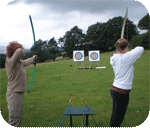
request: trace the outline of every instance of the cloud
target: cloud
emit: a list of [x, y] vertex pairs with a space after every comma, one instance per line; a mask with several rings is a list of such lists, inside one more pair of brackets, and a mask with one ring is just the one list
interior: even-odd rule
[[52, 10], [56, 12], [64, 13], [72, 11], [90, 12], [91, 13], [103, 13], [111, 10], [118, 11], [124, 10], [123, 8], [127, 6], [130, 7], [135, 8], [135, 7], [137, 8], [141, 6], [141, 3], [134, 0], [14, 0], [14, 2], [9, 3], [12, 4], [17, 4], [21, 2], [22, 2], [29, 5], [38, 4], [39, 4], [46, 7], [48, 10]]
[[111, 12], [114, 17], [114, 15], [118, 16], [124, 14], [127, 6], [129, 9], [129, 15], [136, 18], [137, 17], [138, 19], [140, 13], [141, 15], [147, 11], [147, 10], [140, 2], [133, 0], [14, 0], [14, 2], [12, 2], [8, 5], [16, 4], [16, 5], [20, 3], [21, 2], [25, 4], [31, 6], [37, 5], [41, 6], [37, 9], [41, 10], [37, 12], [39, 13], [35, 15], [39, 16], [37, 15], [41, 16], [41, 12], [42, 14], [44, 11], [44, 15], [46, 15], [50, 13], [58, 13], [62, 15], [62, 16], [69, 12], [74, 12], [78, 11], [81, 13], [88, 13], [93, 15], [96, 14], [100, 14], [109, 13]]
[[140, 19], [148, 13], [146, 8], [139, 2], [135, 2], [134, 0], [123, 0], [119, 1], [113, 0], [109, 1], [105, 0], [106, 1], [98, 0], [15, 0], [9, 3], [7, 7], [3, 11], [2, 16], [3, 18], [0, 25], [2, 33], [0, 36], [0, 42], [5, 42], [4, 44], [10, 42], [8, 41], [17, 40], [21, 43], [27, 47], [31, 47], [33, 43], [31, 25], [30, 27], [29, 16], [30, 14], [32, 17], [33, 23], [35, 31], [36, 39], [48, 40], [54, 36], [57, 40], [64, 35], [68, 31], [76, 25], [86, 33], [89, 26], [98, 22], [106, 22], [110, 19], [120, 16], [124, 17], [127, 6], [129, 11], [128, 14], [128, 18], [136, 24], [137, 24]]

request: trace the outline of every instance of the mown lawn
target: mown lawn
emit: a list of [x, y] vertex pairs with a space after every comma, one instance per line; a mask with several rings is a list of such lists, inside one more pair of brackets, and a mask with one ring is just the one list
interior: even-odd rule
[[[93, 115], [99, 127], [109, 127], [111, 114], [112, 110], [112, 100], [110, 94], [110, 88], [113, 82], [114, 76], [112, 68], [109, 62], [111, 55], [112, 57], [113, 52], [101, 53], [101, 60], [98, 64], [101, 66], [106, 66], [106, 69], [102, 69], [98, 70], [94, 67], [97, 63], [92, 62], [93, 69], [88, 69], [84, 70], [82, 69], [78, 69], [74, 71], [75, 66], [75, 62], [72, 61], [72, 59], [68, 60], [52, 62], [37, 64], [35, 74], [33, 85], [30, 93], [28, 93], [28, 89], [30, 84], [33, 69], [33, 65], [26, 67], [27, 73], [27, 89], [24, 96], [24, 105], [23, 114], [22, 127], [56, 127], [60, 121], [61, 117], [65, 110], [71, 97], [75, 97], [75, 100], [72, 106], [86, 106], [83, 102], [82, 98], [84, 98], [88, 104], [88, 106], [93, 108]], [[150, 51], [145, 51], [141, 57], [134, 65], [134, 73], [133, 88], [130, 94], [130, 99], [126, 115], [121, 127], [133, 127], [139, 125], [145, 121], [149, 113], [150, 108], [149, 105], [149, 88], [150, 90], [149, 82], [150, 82], [149, 78], [150, 68], [149, 70]], [[1, 99], [0, 97], [1, 104], [0, 104], [2, 116], [3, 116], [4, 120], [8, 121], [8, 112], [6, 99], [7, 81], [7, 77], [5, 69], [2, 69], [0, 73], [1, 91]], [[73, 119], [73, 127], [80, 127], [82, 124], [82, 117], [75, 116]], [[82, 63], [77, 63], [77, 67], [82, 66], [90, 66], [90, 62], [88, 62], [88, 57], [85, 57], [85, 61]], [[95, 127], [95, 124], [91, 116], [89, 116], [89, 127]], [[67, 117], [63, 125], [65, 127], [69, 127], [69, 117]]]

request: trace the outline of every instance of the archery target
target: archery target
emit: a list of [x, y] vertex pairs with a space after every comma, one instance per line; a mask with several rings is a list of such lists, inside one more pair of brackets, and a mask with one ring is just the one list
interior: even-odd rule
[[100, 61], [100, 51], [98, 50], [96, 51], [89, 51], [89, 59], [90, 63], [92, 61]]
[[84, 51], [83, 50], [79, 50], [77, 51], [73, 51], [73, 61], [84, 61]]
[[82, 54], [79, 52], [78, 51], [75, 55], [75, 57], [77, 60], [81, 60], [82, 58]]

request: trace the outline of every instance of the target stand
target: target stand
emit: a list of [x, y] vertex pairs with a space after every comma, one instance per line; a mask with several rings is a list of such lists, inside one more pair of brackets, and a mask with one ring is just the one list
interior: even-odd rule
[[95, 66], [97, 70], [97, 66], [99, 67], [99, 63], [97, 61], [97, 65], [96, 65], [92, 66], [93, 64], [93, 62], [90, 62], [89, 70], [94, 68]]
[[[87, 69], [83, 66], [83, 62], [82, 65], [82, 67], [77, 68], [80, 69], [85, 69], [83, 70]], [[74, 71], [75, 71], [77, 66], [77, 62], [76, 62]]]
[[[98, 68], [99, 66], [98, 62], [100, 61], [100, 51], [98, 50], [92, 50], [94, 51], [89, 51], [88, 54], [90, 65], [91, 68], [92, 64], [92, 62], [97, 62]], [[88, 69], [90, 70], [90, 68]]]
[[73, 61], [76, 62], [74, 72], [76, 70], [77, 62], [82, 62], [82, 66], [83, 68], [84, 56], [84, 50], [74, 50], [73, 53]]

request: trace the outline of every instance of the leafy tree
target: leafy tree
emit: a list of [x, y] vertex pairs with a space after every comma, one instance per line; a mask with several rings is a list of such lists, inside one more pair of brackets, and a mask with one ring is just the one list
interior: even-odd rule
[[150, 33], [148, 30], [148, 32], [141, 35], [134, 36], [131, 41], [132, 45], [133, 48], [137, 46], [143, 46], [145, 50], [146, 49], [149, 49], [150, 44], [149, 43], [149, 39]]
[[60, 37], [58, 40], [58, 44], [62, 47], [64, 47], [64, 41], [65, 43], [64, 38]]
[[0, 68], [5, 68], [6, 55], [2, 54], [0, 54]]
[[[110, 50], [108, 49], [113, 49], [115, 48], [114, 45], [117, 40], [121, 37], [122, 24], [124, 19], [121, 17], [116, 17], [114, 18], [109, 20], [105, 23], [97, 23], [93, 25], [92, 25], [88, 28], [87, 33], [85, 37], [85, 39], [87, 42], [91, 41], [93, 46], [91, 49], [91, 50], [93, 49], [98, 50], [98, 49], [102, 51], [103, 52]], [[132, 22], [127, 19], [127, 23], [125, 29], [124, 38], [129, 40], [130, 41], [133, 35], [137, 35], [138, 33], [138, 31], [136, 27]]]
[[58, 53], [59, 53], [57, 43], [55, 39], [53, 38], [55, 37], [51, 38], [48, 42], [48, 48], [50, 56], [53, 60], [54, 62], [56, 58]]
[[64, 39], [65, 45], [64, 43], [64, 48], [66, 52], [66, 55], [71, 58], [72, 58], [73, 52], [73, 50], [81, 50], [83, 45], [84, 39], [84, 34], [83, 34], [81, 29], [80, 29], [76, 26], [74, 26], [71, 30], [66, 32], [65, 36], [63, 37]]
[[138, 23], [138, 28], [141, 30], [149, 30], [150, 24], [150, 19], [149, 21], [150, 17], [149, 14], [145, 15]]
[[[116, 17], [112, 19], [107, 22], [105, 28], [106, 35], [107, 39], [106, 42], [110, 42], [108, 44], [113, 50], [115, 42], [121, 37], [121, 34], [122, 26], [124, 18], [120, 17]], [[132, 38], [132, 36], [139, 34], [138, 33], [138, 31], [136, 25], [133, 24], [133, 22], [127, 19], [124, 33], [124, 38], [128, 40], [130, 42]]]
[[[103, 41], [105, 37], [105, 23], [96, 23], [96, 24], [89, 26], [88, 31], [87, 29], [87, 34], [85, 36], [85, 41], [89, 43], [86, 45], [88, 48], [88, 50], [101, 50], [104, 49], [102, 50], [106, 49], [104, 48], [106, 45], [105, 46], [106, 42], [103, 42]], [[108, 49], [107, 47], [106, 50]], [[89, 46], [91, 47], [88, 47]]]
[[52, 38], [48, 41], [48, 46], [51, 47], [57, 47], [57, 43], [54, 37]]
[[38, 57], [37, 62], [43, 62], [49, 59], [49, 52], [47, 48], [47, 42], [46, 41], [42, 41], [40, 38], [36, 43], [37, 44], [33, 45], [30, 51], [32, 52], [30, 53], [36, 54]]
[[148, 32], [144, 33], [140, 35], [134, 36], [131, 41], [132, 47], [141, 46], [145, 47], [143, 48], [145, 49], [149, 49], [150, 44], [149, 43], [150, 31], [149, 33], [149, 29], [150, 23], [149, 17], [150, 19], [149, 14], [145, 15], [138, 23], [138, 28], [142, 30], [148, 30]]

